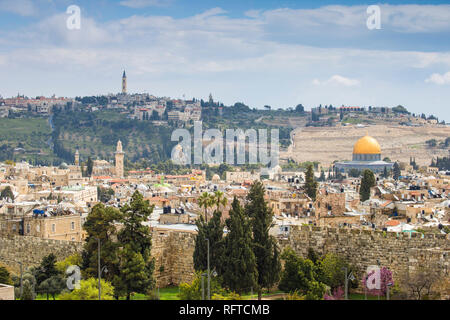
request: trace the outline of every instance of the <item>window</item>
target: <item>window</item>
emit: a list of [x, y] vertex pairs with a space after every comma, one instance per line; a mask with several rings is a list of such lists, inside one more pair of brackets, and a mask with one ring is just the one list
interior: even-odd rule
[[38, 225], [40, 224], [36, 225], [36, 232], [39, 233], [40, 231], [40, 225]]
[[75, 228], [75, 222], [71, 222], [71, 229], [74, 230]]
[[31, 230], [30, 224], [28, 223], [26, 228], [27, 232], [27, 234], [29, 234]]
[[56, 231], [56, 225], [54, 224], [52, 224], [52, 232], [55, 233]]

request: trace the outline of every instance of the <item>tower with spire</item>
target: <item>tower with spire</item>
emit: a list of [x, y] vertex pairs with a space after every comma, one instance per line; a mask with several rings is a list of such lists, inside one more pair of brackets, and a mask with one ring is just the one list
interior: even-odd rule
[[117, 145], [115, 155], [115, 173], [116, 177], [121, 178], [125, 177], [124, 176], [124, 154], [121, 141], [119, 140], [117, 143]]
[[79, 150], [77, 149], [75, 153], [75, 163], [74, 163], [77, 167], [79, 164], [80, 156], [79, 154]]
[[127, 94], [127, 79], [126, 75], [125, 70], [124, 70], [122, 78], [122, 94]]

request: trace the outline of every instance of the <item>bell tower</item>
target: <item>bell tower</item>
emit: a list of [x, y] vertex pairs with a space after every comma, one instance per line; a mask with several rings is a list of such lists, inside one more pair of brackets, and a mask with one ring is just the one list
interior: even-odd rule
[[75, 165], [78, 166], [79, 164], [80, 157], [78, 149], [77, 148], [75, 155]]
[[127, 94], [127, 79], [126, 75], [125, 70], [124, 70], [122, 78], [122, 94]]
[[115, 173], [116, 177], [121, 178], [125, 177], [124, 176], [124, 153], [122, 148], [122, 144], [120, 140], [119, 140], [117, 144], [115, 155]]

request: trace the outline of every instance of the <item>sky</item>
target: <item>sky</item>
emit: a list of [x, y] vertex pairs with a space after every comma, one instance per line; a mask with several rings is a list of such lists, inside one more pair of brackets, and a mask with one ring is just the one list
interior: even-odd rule
[[[293, 107], [301, 103], [308, 109], [319, 105], [348, 106], [405, 106], [410, 112], [432, 114], [450, 123], [450, 1], [386, 1], [382, 3], [357, 1], [191, 0], [101, 0], [96, 1], [54, 0], [0, 0], [0, 95], [7, 97], [23, 94], [30, 97], [41, 95], [74, 96], [96, 95], [120, 92], [123, 69], [128, 75], [128, 93], [142, 92], [175, 98], [208, 98], [210, 92], [216, 101], [229, 105], [239, 101], [257, 109], [269, 104], [273, 108]], [[73, 4], [80, 8], [80, 29], [69, 29], [66, 22], [74, 15], [66, 9]], [[380, 8], [380, 29], [369, 29], [366, 22], [374, 16], [367, 10], [372, 4]]]

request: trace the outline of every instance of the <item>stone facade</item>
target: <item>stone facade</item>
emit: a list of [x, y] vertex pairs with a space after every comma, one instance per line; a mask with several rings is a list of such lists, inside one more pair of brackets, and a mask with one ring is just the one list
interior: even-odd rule
[[12, 286], [1, 284], [0, 285], [0, 300], [15, 300], [15, 296], [14, 287]]
[[78, 252], [81, 252], [83, 244], [81, 242], [46, 239], [28, 236], [21, 236], [16, 235], [9, 237], [0, 237], [0, 260], [4, 264], [10, 266], [17, 274], [19, 271], [19, 265], [16, 263], [12, 263], [11, 260], [22, 262], [24, 269], [29, 267], [38, 265], [44, 257], [51, 253], [55, 254], [58, 260], [62, 260], [69, 256]]
[[12, 219], [5, 218], [0, 215], [0, 237], [16, 235], [22, 235], [48, 239], [74, 241], [83, 241], [84, 232], [82, 229], [82, 217], [79, 215], [53, 216], [49, 217], [43, 217], [25, 216], [24, 218]]
[[191, 232], [167, 231], [156, 231], [153, 233], [152, 246], [152, 254], [155, 259], [155, 272], [154, 274], [158, 287], [165, 287], [171, 285], [178, 285], [184, 282], [191, 282], [194, 277], [194, 273], [193, 254], [195, 246], [195, 240], [196, 234]]

